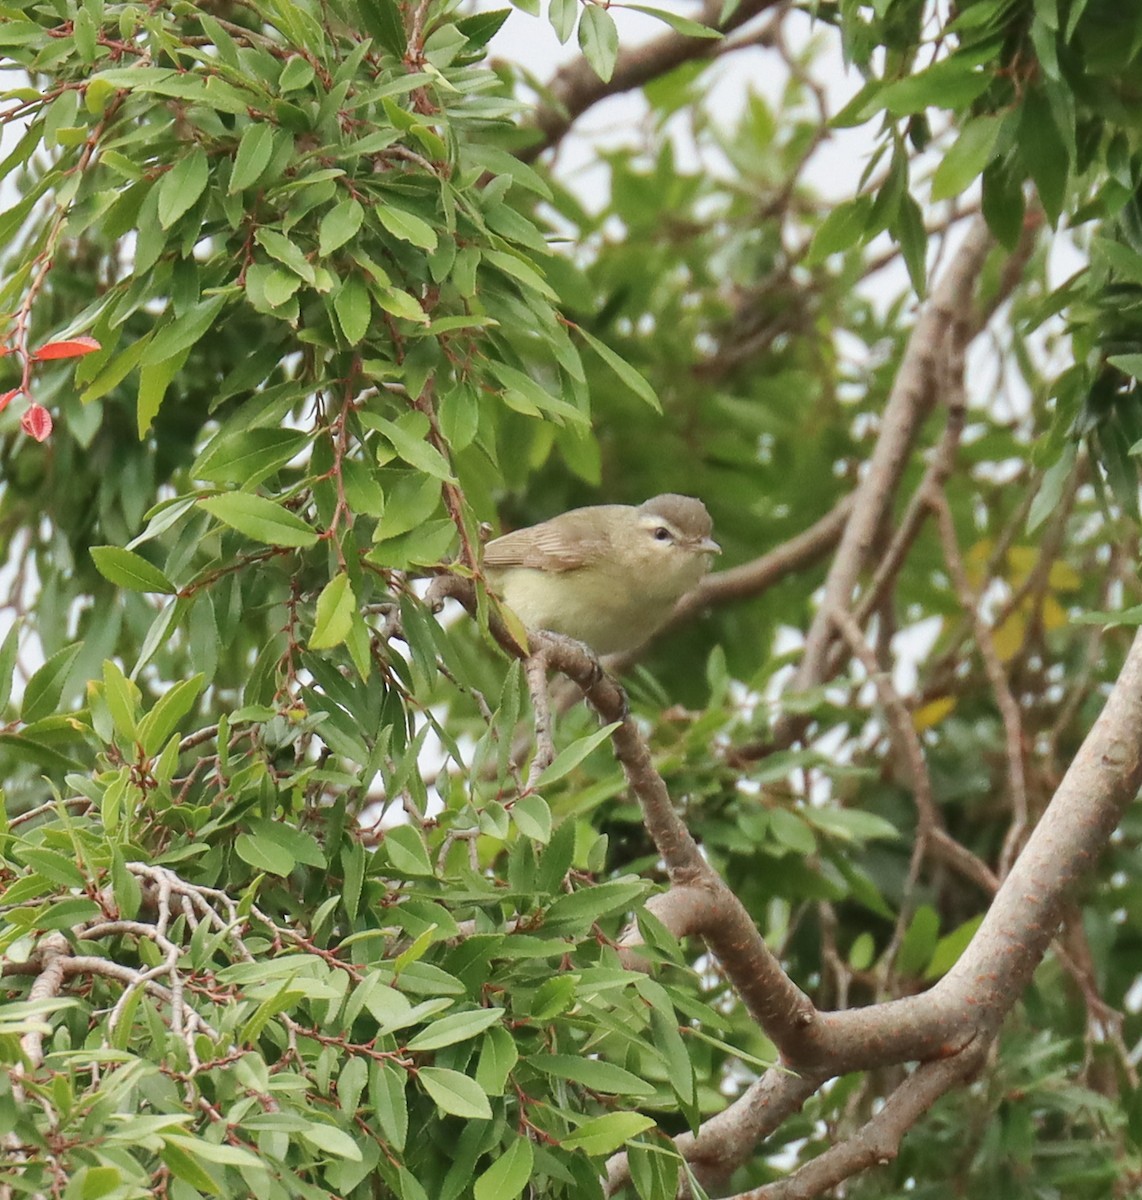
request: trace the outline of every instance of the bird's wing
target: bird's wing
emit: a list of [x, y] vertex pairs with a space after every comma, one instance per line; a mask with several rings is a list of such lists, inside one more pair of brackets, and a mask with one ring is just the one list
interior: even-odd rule
[[484, 548], [483, 560], [486, 566], [501, 568], [517, 566], [559, 573], [578, 569], [597, 559], [606, 549], [606, 537], [593, 536], [580, 527], [580, 523], [566, 519], [573, 514], [567, 513], [557, 522], [548, 522], [512, 532], [490, 542]]

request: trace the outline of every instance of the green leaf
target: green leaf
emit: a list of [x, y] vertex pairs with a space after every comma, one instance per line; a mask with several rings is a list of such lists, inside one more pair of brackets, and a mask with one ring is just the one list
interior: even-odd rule
[[263, 226], [255, 232], [255, 241], [271, 256], [306, 283], [312, 286], [316, 281], [315, 269], [298, 246], [278, 230]]
[[67, 888], [83, 888], [88, 881], [73, 861], [57, 851], [45, 848], [20, 845], [16, 851], [16, 856], [40, 875], [57, 885]]
[[643, 13], [665, 23], [676, 32], [688, 37], [711, 39], [721, 39], [724, 35], [718, 30], [667, 10], [636, 4], [624, 3], [623, 8]]
[[181, 1180], [200, 1193], [204, 1192], [209, 1195], [222, 1195], [222, 1188], [195, 1158], [180, 1146], [165, 1141], [159, 1152], [159, 1156], [174, 1178]]
[[548, 18], [560, 44], [566, 44], [575, 29], [580, 7], [578, 0], [551, 0], [548, 11]]
[[351, 1161], [360, 1161], [362, 1157], [361, 1149], [354, 1138], [344, 1131], [319, 1121], [309, 1120], [299, 1132], [301, 1137], [317, 1149]]
[[662, 412], [661, 404], [652, 386], [639, 372], [608, 346], [581, 327], [577, 327], [579, 333], [589, 345], [631, 391], [658, 413]]
[[399, 318], [427, 325], [430, 318], [413, 295], [394, 287], [377, 287], [372, 293], [379, 306], [385, 311]]
[[227, 192], [233, 195], [255, 184], [269, 164], [273, 149], [273, 128], [268, 122], [258, 121], [246, 127], [239, 143]]
[[578, 41], [587, 61], [602, 82], [607, 83], [612, 77], [619, 49], [618, 31], [613, 19], [605, 9], [593, 4], [587, 4], [581, 14], [578, 32]]
[[169, 229], [195, 204], [206, 188], [210, 173], [208, 160], [205, 151], [196, 144], [187, 155], [178, 159], [175, 164], [161, 179], [158, 186], [158, 216], [162, 229]]
[[392, 235], [424, 250], [432, 251], [436, 249], [438, 240], [436, 231], [425, 221], [416, 215], [379, 201], [373, 211], [380, 224]]
[[198, 674], [171, 687], [139, 722], [138, 737], [145, 753], [150, 756], [155, 755], [175, 731], [182, 720], [192, 709], [203, 687], [204, 675]]
[[470, 48], [477, 49], [486, 45], [502, 26], [511, 13], [511, 9], [497, 9], [483, 12], [478, 12], [466, 17], [461, 17], [455, 21], [456, 26], [465, 37]]
[[641, 1096], [653, 1095], [656, 1089], [653, 1085], [621, 1067], [601, 1059], [573, 1055], [533, 1054], [526, 1059], [529, 1066], [546, 1074], [578, 1083], [594, 1091], [606, 1094]]
[[635, 1112], [616, 1112], [584, 1122], [574, 1133], [563, 1138], [561, 1143], [563, 1147], [583, 1150], [587, 1155], [598, 1156], [611, 1154], [627, 1142], [655, 1125], [653, 1118]]
[[429, 432], [428, 420], [422, 413], [412, 412], [404, 415], [395, 422], [373, 414], [362, 414], [363, 421], [383, 434], [401, 459], [436, 479], [444, 481], [454, 481], [448, 464], [439, 451], [423, 439]]
[[401, 10], [396, 0], [356, 0], [365, 29], [385, 49], [398, 58], [402, 58], [407, 51], [407, 35], [404, 27]]
[[256, 870], [265, 872], [280, 877], [287, 877], [296, 866], [296, 861], [287, 849], [266, 837], [255, 837], [247, 833], [240, 833], [234, 843], [235, 851], [241, 859]]
[[178, 590], [161, 570], [133, 551], [114, 546], [94, 546], [90, 551], [92, 559], [97, 569], [109, 582], [132, 591], [150, 593], [173, 594]]
[[586, 930], [594, 921], [607, 914], [619, 910], [626, 911], [646, 894], [650, 884], [642, 880], [612, 880], [556, 898], [545, 913], [544, 929]]
[[314, 629], [308, 643], [310, 650], [327, 649], [341, 644], [349, 634], [357, 603], [347, 574], [341, 573], [332, 578], [322, 591], [317, 601]]
[[261, 496], [238, 492], [230, 492], [198, 501], [198, 506], [214, 517], [254, 540], [270, 545], [297, 548], [310, 547], [318, 541], [318, 535], [303, 520], [281, 506]]
[[252, 818], [249, 822], [249, 830], [254, 836], [274, 842], [299, 863], [323, 870], [327, 867], [326, 857], [316, 840], [310, 833], [290, 823], [259, 818]]
[[1017, 144], [1023, 160], [1036, 186], [1039, 196], [1052, 227], [1057, 223], [1063, 207], [1069, 173], [1069, 156], [1066, 145], [1059, 131], [1051, 105], [1041, 89], [1035, 88], [1029, 91], [1024, 101], [1020, 123]]
[[491, 1119], [492, 1113], [488, 1098], [475, 1080], [455, 1070], [437, 1067], [424, 1067], [417, 1074], [418, 1081], [442, 1112], [467, 1119]]
[[181, 352], [196, 344], [214, 326], [219, 315], [230, 298], [225, 294], [217, 294], [203, 299], [179, 316], [173, 316], [166, 324], [157, 328], [148, 343], [144, 346], [140, 359], [142, 366], [156, 366], [166, 362]]
[[901, 974], [908, 976], [917, 975], [929, 964], [937, 943], [940, 921], [937, 912], [929, 905], [920, 905], [914, 914], [902, 941], [896, 965]]
[[939, 107], [955, 110], [964, 109], [980, 96], [991, 84], [994, 75], [987, 69], [978, 69], [973, 55], [959, 54], [943, 59], [932, 66], [890, 84], [880, 91], [878, 98], [881, 105], [895, 116], [904, 116], [924, 111], [928, 107]]
[[[1044, 473], [1042, 481], [1029, 510], [1026, 525], [1026, 533], [1032, 534], [1049, 515], [1056, 511], [1066, 483], [1074, 470], [1077, 457], [1077, 445], [1068, 441], [1059, 457]], [[1142, 355], [1120, 356], [1120, 358], [1138, 358], [1138, 368], [1142, 370]], [[1111, 363], [1121, 366], [1121, 362], [1111, 357]], [[1131, 447], [1131, 454], [1138, 452], [1139, 446]]]
[[501, 1025], [495, 1025], [486, 1031], [482, 1040], [476, 1073], [476, 1080], [488, 1095], [504, 1095], [508, 1078], [519, 1059], [518, 1047], [508, 1030]]
[[163, 362], [151, 365], [143, 366], [140, 372], [136, 408], [137, 431], [140, 442], [144, 439], [155, 417], [160, 409], [170, 383], [182, 367], [190, 350], [185, 350]]
[[342, 334], [350, 345], [357, 345], [365, 336], [369, 329], [372, 318], [370, 293], [364, 282], [356, 275], [350, 275], [333, 296], [333, 305]]
[[999, 116], [985, 115], [973, 118], [964, 125], [956, 141], [938, 165], [933, 177], [931, 195], [933, 201], [948, 199], [959, 194], [980, 175], [991, 160], [1004, 118]]
[[63, 688], [71, 669], [82, 648], [82, 643], [75, 643], [56, 652], [50, 657], [33, 673], [26, 686], [21, 705], [21, 721], [30, 724], [54, 713], [60, 700]]
[[359, 230], [363, 222], [365, 213], [364, 207], [354, 198], [350, 197], [342, 200], [323, 216], [319, 225], [319, 254], [324, 258], [353, 238]]
[[863, 195], [837, 205], [816, 231], [812, 238], [806, 260], [808, 265], [818, 265], [831, 255], [845, 251], [859, 242], [865, 236], [872, 209], [872, 199]]
[[20, 625], [16, 620], [8, 631], [0, 648], [0, 713], [5, 708], [9, 701], [15, 676], [15, 669], [18, 656]]
[[925, 981], [939, 978], [952, 968], [971, 941], [983, 920], [983, 913], [970, 919], [945, 936], [939, 939], [933, 952], [924, 974]]
[[[481, 253], [483, 260], [500, 270], [553, 303], [558, 303], [557, 295], [536, 268], [534, 263], [524, 261], [515, 255], [504, 251], [486, 248]], [[592, 8], [587, 11], [602, 11]]]
[[520, 1195], [531, 1179], [534, 1162], [534, 1152], [531, 1140], [517, 1135], [508, 1147], [475, 1181], [473, 1189], [474, 1200], [511, 1200]]
[[235, 432], [221, 431], [202, 451], [190, 469], [190, 477], [214, 482], [230, 482], [242, 484], [246, 489], [254, 487], [292, 459], [311, 441], [303, 431], [285, 428], [259, 428]]
[[515, 802], [511, 809], [511, 818], [524, 836], [545, 845], [550, 840], [553, 824], [550, 808], [543, 798], [537, 795], [525, 795]]
[[573, 743], [560, 752], [553, 761], [541, 774], [535, 785], [541, 790], [567, 775], [611, 735], [622, 722], [614, 722]]
[[393, 868], [402, 874], [414, 876], [428, 876], [435, 874], [419, 832], [410, 825], [401, 825], [388, 830], [384, 837], [383, 846]]
[[499, 1008], [477, 1009], [448, 1015], [433, 1023], [412, 1038], [404, 1047], [409, 1051], [427, 1051], [469, 1040], [500, 1021], [506, 1010]]

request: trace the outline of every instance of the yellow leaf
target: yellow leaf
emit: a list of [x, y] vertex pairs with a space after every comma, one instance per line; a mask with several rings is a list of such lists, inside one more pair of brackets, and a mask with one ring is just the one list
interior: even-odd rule
[[1058, 591], [1073, 591], [1078, 589], [1082, 582], [1082, 577], [1070, 564], [1062, 561], [1056, 561], [1051, 566], [1048, 579], [1051, 588]]
[[957, 700], [953, 697], [940, 697], [922, 706], [912, 714], [912, 721], [916, 732], [922, 732], [937, 725], [956, 708]]
[[1009, 570], [1009, 581], [1016, 587], [1020, 586], [1028, 577], [1035, 567], [1039, 557], [1039, 552], [1037, 548], [1021, 546], [1012, 546], [1007, 553], [1007, 562]]
[[986, 581], [986, 569], [993, 547], [991, 539], [983, 539], [973, 544], [964, 554], [965, 572], [973, 589], [978, 591]]
[[997, 653], [1001, 661], [1006, 662], [1013, 658], [1022, 646], [1026, 632], [1026, 622], [1024, 612], [1016, 610], [1000, 626], [992, 631], [992, 639]]
[[1066, 612], [1054, 597], [1049, 594], [1044, 597], [1042, 606], [1041, 617], [1044, 630], [1049, 632], [1065, 626], [1068, 622], [1068, 618]]

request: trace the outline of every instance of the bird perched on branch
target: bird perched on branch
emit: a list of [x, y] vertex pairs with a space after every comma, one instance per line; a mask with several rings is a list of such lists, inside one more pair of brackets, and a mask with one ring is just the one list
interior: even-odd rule
[[545, 630], [574, 638], [601, 655], [632, 649], [642, 644], [666, 623], [678, 600], [699, 582], [720, 548], [712, 538], [712, 521], [704, 504], [696, 498], [666, 493], [636, 506], [604, 505], [574, 509], [539, 524], [513, 531], [485, 545], [483, 559], [487, 582], [530, 631]]

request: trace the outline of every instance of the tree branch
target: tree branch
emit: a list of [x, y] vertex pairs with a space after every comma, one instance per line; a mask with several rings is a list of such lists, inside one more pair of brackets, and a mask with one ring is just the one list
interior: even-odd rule
[[[603, 82], [585, 58], [580, 57], [559, 69], [546, 88], [549, 99], [536, 107], [533, 124], [541, 136], [537, 142], [518, 152], [518, 157], [529, 162], [557, 144], [569, 130], [576, 119], [601, 100], [642, 86], [685, 62], [716, 56], [722, 43], [714, 38], [696, 38], [671, 31], [643, 45], [620, 51], [610, 81]], [[727, 33], [740, 27], [759, 14], [778, 5], [779, 0], [742, 0], [728, 21], [719, 26], [718, 19], [723, 6], [722, 0], [707, 0], [697, 19], [703, 24]]]

